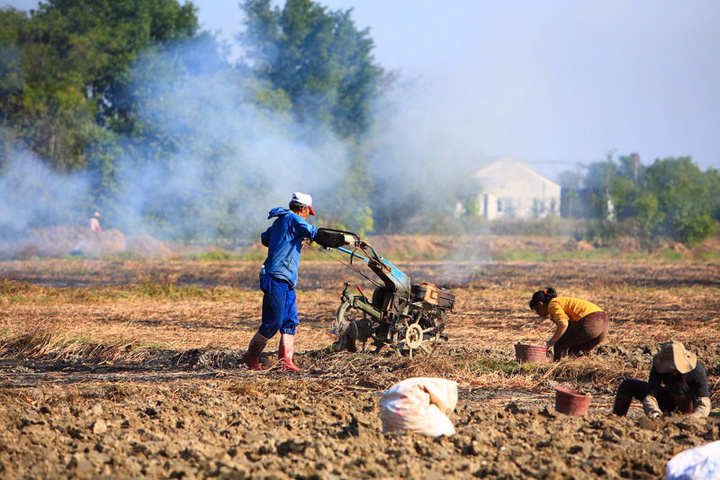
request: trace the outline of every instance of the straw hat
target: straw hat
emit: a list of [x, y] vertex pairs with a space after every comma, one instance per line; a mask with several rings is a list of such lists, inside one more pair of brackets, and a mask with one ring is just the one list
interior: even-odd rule
[[697, 355], [686, 350], [682, 343], [673, 340], [662, 344], [660, 351], [653, 357], [653, 364], [658, 371], [662, 374], [671, 372], [672, 370], [676, 370], [683, 375], [691, 371], [697, 366]]

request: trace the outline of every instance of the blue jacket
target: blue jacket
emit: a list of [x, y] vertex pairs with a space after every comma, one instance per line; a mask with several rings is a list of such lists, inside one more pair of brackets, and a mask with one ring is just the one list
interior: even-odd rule
[[276, 207], [269, 212], [268, 219], [277, 217], [271, 226], [261, 234], [261, 242], [268, 247], [268, 254], [263, 266], [264, 273], [272, 276], [277, 279], [286, 281], [294, 288], [297, 282], [298, 271], [303, 238], [315, 239], [318, 228], [310, 224], [304, 219], [287, 208], [281, 207]]

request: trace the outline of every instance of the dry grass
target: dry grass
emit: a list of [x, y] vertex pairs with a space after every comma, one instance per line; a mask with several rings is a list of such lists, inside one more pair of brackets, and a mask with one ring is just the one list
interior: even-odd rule
[[[452, 378], [472, 392], [535, 392], [560, 383], [610, 396], [622, 378], [646, 378], [650, 359], [660, 342], [673, 338], [687, 343], [708, 365], [713, 401], [720, 401], [720, 374], [718, 370], [720, 327], [720, 276], [716, 265], [619, 264], [611, 262], [586, 262], [470, 264], [410, 263], [401, 266], [415, 277], [449, 285], [458, 299], [446, 329], [450, 338], [427, 357], [420, 355], [411, 360], [403, 357], [332, 352], [330, 328], [345, 275], [335, 264], [323, 262], [304, 263], [298, 301], [301, 323], [296, 341], [297, 362], [310, 371], [292, 379], [294, 386], [322, 396], [355, 390], [381, 391], [403, 377], [424, 376]], [[261, 293], [257, 288], [257, 264], [253, 262], [120, 262], [115, 264], [53, 260], [34, 263], [4, 262], [0, 268], [0, 313], [0, 360], [62, 362], [67, 365], [92, 367], [129, 366], [144, 367], [146, 377], [157, 371], [193, 372], [202, 369], [227, 378], [223, 388], [253, 396], [277, 375], [277, 370], [254, 376], [238, 366], [243, 351], [260, 322]], [[556, 363], [518, 364], [514, 358], [514, 343], [539, 343], [550, 336], [553, 326], [531, 314], [526, 301], [536, 288], [553, 285], [564, 294], [590, 299], [604, 306], [612, 321], [610, 336], [598, 355]], [[133, 387], [98, 387], [103, 394], [123, 396]], [[276, 362], [277, 339], [268, 344], [266, 362], [271, 368]]]

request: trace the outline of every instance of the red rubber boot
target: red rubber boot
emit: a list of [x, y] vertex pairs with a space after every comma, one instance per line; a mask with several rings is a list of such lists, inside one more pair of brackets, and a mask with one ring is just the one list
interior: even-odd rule
[[281, 360], [280, 365], [281, 370], [285, 370], [297, 372], [303, 371], [302, 369], [293, 363], [292, 358], [294, 351], [294, 335], [286, 334], [281, 334], [279, 356]]
[[268, 339], [264, 337], [258, 332], [252, 339], [247, 350], [243, 356], [243, 362], [252, 370], [263, 370], [259, 360], [260, 356], [268, 341]]

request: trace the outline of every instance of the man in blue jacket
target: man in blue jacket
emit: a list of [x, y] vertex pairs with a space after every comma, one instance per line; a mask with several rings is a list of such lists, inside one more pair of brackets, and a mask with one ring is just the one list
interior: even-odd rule
[[268, 247], [268, 254], [260, 273], [260, 285], [264, 294], [262, 308], [262, 323], [251, 341], [243, 359], [250, 369], [261, 371], [260, 356], [268, 341], [280, 330], [281, 335], [279, 353], [281, 370], [301, 371], [292, 361], [294, 350], [294, 340], [299, 320], [297, 309], [295, 288], [297, 281], [300, 256], [304, 238], [326, 247], [335, 248], [353, 243], [355, 239], [352, 235], [342, 234], [319, 229], [306, 221], [307, 217], [315, 214], [312, 204], [312, 196], [297, 191], [293, 195], [288, 208], [280, 207], [273, 208], [269, 213], [268, 219], [275, 218], [274, 222], [261, 236], [261, 243]]

